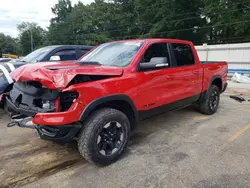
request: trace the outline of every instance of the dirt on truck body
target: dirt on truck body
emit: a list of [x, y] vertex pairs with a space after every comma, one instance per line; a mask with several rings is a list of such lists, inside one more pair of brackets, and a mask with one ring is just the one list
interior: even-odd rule
[[12, 73], [12, 77], [15, 82], [12, 90], [6, 98], [8, 107], [13, 116], [11, 126], [16, 124], [22, 127], [33, 127], [37, 130], [41, 138], [59, 143], [66, 143], [73, 139], [77, 140], [80, 154], [90, 162], [101, 165], [106, 165], [115, 161], [120, 157], [127, 145], [131, 131], [135, 129], [138, 120], [167, 111], [193, 104], [197, 104], [202, 113], [210, 115], [214, 114], [218, 109], [221, 93], [228, 87], [226, 82], [228, 66], [226, 62], [211, 62], [201, 63], [193, 44], [187, 41], [168, 39], [141, 39], [137, 40], [120, 41], [102, 44], [78, 61], [49, 64], [24, 65]]

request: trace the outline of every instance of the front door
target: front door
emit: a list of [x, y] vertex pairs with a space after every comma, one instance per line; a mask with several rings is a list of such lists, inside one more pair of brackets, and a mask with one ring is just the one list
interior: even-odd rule
[[168, 74], [168, 69], [170, 69], [172, 65], [171, 66], [171, 61], [168, 44], [166, 43], [155, 43], [150, 45], [144, 54], [141, 60], [141, 63], [146, 63], [150, 62], [151, 59], [157, 57], [163, 57], [167, 59], [168, 66], [165, 66], [160, 68], [156, 70], [141, 70], [136, 74], [140, 74], [137, 77], [142, 79], [139, 82], [137, 90], [137, 95], [139, 103], [139, 104], [136, 105], [138, 106], [140, 111], [144, 111], [159, 107], [165, 104], [166, 98], [170, 98], [172, 96], [172, 92], [171, 87], [170, 87], [173, 81], [172, 81], [168, 79], [172, 76]]

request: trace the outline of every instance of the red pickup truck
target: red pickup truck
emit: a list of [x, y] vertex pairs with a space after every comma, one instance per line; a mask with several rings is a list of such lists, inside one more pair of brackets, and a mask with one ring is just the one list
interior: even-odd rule
[[103, 165], [110, 164], [119, 158], [128, 143], [131, 131], [135, 128], [138, 121], [152, 115], [194, 104], [198, 105], [201, 112], [210, 115], [216, 112], [219, 104], [220, 95], [227, 87], [226, 79], [228, 67], [226, 62], [200, 62], [193, 44], [187, 41], [168, 39], [139, 39], [135, 40], [118, 41], [102, 44], [94, 49], [78, 61], [58, 63], [46, 63], [25, 65], [12, 72], [12, 77], [14, 81], [13, 88], [6, 98], [8, 108], [11, 113], [12, 122], [8, 126], [17, 125], [21, 127], [31, 127], [36, 129], [42, 139], [52, 140], [58, 143], [66, 143], [73, 139], [77, 140], [79, 152], [84, 158], [93, 163]]

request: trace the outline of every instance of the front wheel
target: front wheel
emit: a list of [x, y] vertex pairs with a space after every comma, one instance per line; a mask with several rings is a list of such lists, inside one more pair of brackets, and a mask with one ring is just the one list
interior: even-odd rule
[[215, 85], [212, 85], [207, 92], [208, 92], [206, 96], [203, 101], [202, 100], [199, 106], [199, 109], [201, 113], [205, 114], [210, 115], [214, 114], [217, 110], [219, 105], [220, 97], [220, 92], [219, 88]]
[[81, 155], [87, 160], [92, 163], [99, 165], [108, 165], [116, 161], [122, 154], [126, 146], [130, 136], [130, 123], [126, 115], [122, 112], [118, 110], [111, 108], [102, 108], [95, 111], [84, 123], [83, 128], [79, 136], [78, 141], [78, 149]]

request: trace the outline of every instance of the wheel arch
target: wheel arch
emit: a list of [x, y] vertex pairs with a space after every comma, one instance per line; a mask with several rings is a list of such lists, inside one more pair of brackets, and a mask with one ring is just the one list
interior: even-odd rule
[[203, 92], [202, 92], [200, 97], [198, 101], [198, 103], [200, 103], [207, 97], [207, 93], [209, 89], [212, 85], [217, 85], [221, 93], [222, 91], [222, 87], [223, 89], [222, 83], [223, 85], [222, 81], [222, 77], [220, 75], [216, 75], [211, 78], [213, 79], [211, 79], [209, 84], [207, 90], [206, 90]]
[[112, 95], [101, 97], [97, 99], [96, 99], [86, 106], [80, 117], [80, 121], [82, 122], [93, 112], [97, 109], [101, 108], [108, 107], [114, 108], [123, 112], [128, 118], [131, 124], [131, 130], [134, 130], [138, 121], [138, 113], [137, 111], [134, 103], [130, 97], [126, 95], [122, 94], [114, 94], [116, 95]]
[[219, 88], [220, 92], [222, 92], [223, 86], [222, 77], [220, 75], [216, 75], [211, 79], [209, 87], [212, 87], [210, 86], [215, 85]]

